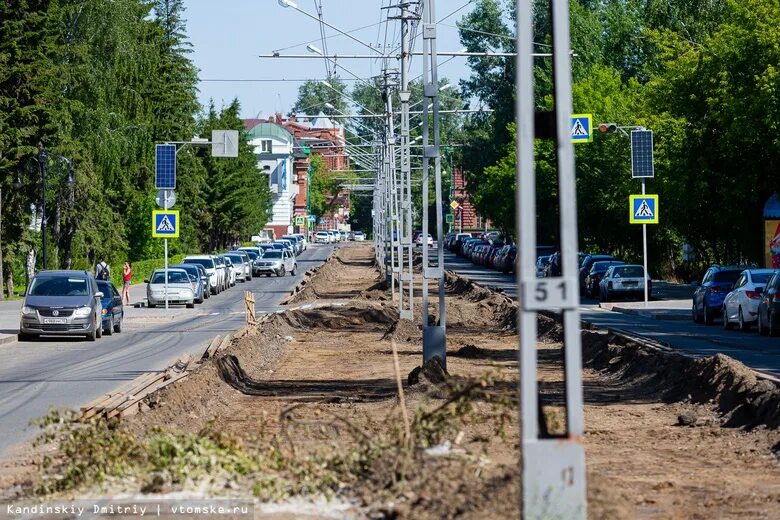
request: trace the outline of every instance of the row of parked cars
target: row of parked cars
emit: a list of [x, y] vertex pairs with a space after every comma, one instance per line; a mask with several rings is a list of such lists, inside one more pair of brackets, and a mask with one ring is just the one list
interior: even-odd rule
[[[38, 271], [30, 282], [21, 311], [19, 341], [27, 341], [43, 335], [82, 336], [93, 342], [105, 334], [121, 333], [125, 311], [120, 292], [111, 281], [97, 280], [90, 271], [63, 270], [59, 271]], [[165, 305], [166, 297], [169, 305], [184, 305], [189, 308], [241, 282], [246, 282], [257, 276], [275, 276], [295, 275], [298, 269], [296, 257], [308, 247], [304, 234], [284, 235], [280, 240], [249, 247], [242, 247], [217, 255], [187, 255], [182, 263], [168, 266], [166, 287], [166, 269], [156, 268], [146, 280], [147, 305], [151, 308]]]
[[[644, 267], [640, 265], [630, 265], [611, 255], [590, 254], [578, 253], [579, 279], [581, 294], [604, 301], [609, 301], [617, 297], [644, 298], [645, 283], [648, 287], [648, 294], [652, 293], [652, 283], [649, 276], [645, 276]], [[474, 263], [506, 273], [516, 272], [517, 246], [513, 244], [507, 244], [497, 232], [489, 233], [450, 233], [445, 237], [444, 248]], [[537, 246], [536, 277], [560, 276], [560, 263], [558, 254], [553, 246]]]
[[737, 328], [742, 331], [749, 331], [754, 325], [760, 335], [780, 336], [780, 269], [763, 269], [745, 266], [727, 266], [713, 265], [707, 270], [693, 295], [692, 308], [692, 318], [695, 323], [713, 324], [719, 319], [725, 329]]
[[346, 241], [365, 241], [365, 234], [361, 231], [349, 232], [345, 231], [334, 230], [327, 230], [319, 231], [314, 235], [315, 243], [321, 243], [325, 244]]

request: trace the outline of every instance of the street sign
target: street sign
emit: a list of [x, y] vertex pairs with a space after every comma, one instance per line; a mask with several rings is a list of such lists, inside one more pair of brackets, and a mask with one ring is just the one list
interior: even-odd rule
[[178, 238], [180, 229], [179, 224], [179, 210], [154, 210], [152, 213], [152, 236], [156, 238]]
[[573, 114], [570, 119], [570, 127], [571, 141], [576, 144], [577, 143], [592, 142], [593, 138], [592, 129], [593, 131], [592, 118], [592, 114]]
[[238, 157], [239, 137], [239, 132], [236, 130], [212, 130], [212, 136], [211, 140], [212, 146], [212, 157]]
[[315, 223], [317, 219], [316, 220], [316, 216], [312, 215], [311, 214], [308, 218], [308, 221], [311, 223]]
[[635, 130], [631, 132], [631, 148], [632, 178], [654, 178], [653, 142], [653, 133], [649, 130]]
[[631, 224], [659, 224], [658, 211], [659, 210], [658, 195], [646, 195], [630, 195], [629, 199], [630, 221]]
[[[172, 208], [175, 204], [177, 199], [174, 190], [159, 190], [156, 196], [156, 202], [159, 208], [168, 209]], [[166, 205], [166, 191], [167, 193], [167, 208]]]
[[170, 144], [156, 144], [155, 179], [155, 187], [158, 189], [168, 189], [172, 190], [176, 188], [176, 145]]
[[303, 216], [296, 216], [295, 219], [295, 225], [298, 226], [303, 226], [305, 223], [305, 217]]
[[454, 221], [454, 215], [450, 214], [447, 214], [446, 217], [446, 223], [448, 224], [452, 224]]
[[450, 207], [454, 210], [458, 208], [459, 207], [459, 203], [457, 201], [453, 200], [450, 205]]

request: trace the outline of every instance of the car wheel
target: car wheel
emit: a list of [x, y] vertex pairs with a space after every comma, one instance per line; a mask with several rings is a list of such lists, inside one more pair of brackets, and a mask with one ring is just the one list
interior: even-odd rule
[[767, 331], [764, 327], [763, 325], [763, 321], [761, 317], [760, 309], [759, 309], [757, 322], [757, 326], [758, 334], [761, 336], [765, 336], [767, 335]]
[[97, 338], [97, 334], [96, 330], [93, 330], [93, 331], [86, 335], [86, 340], [89, 341], [94, 342]]
[[18, 341], [21, 342], [30, 341], [36, 338], [37, 338], [37, 336], [32, 334], [23, 333], [19, 332], [17, 336]]
[[297, 271], [297, 264], [295, 264], [293, 268], [290, 272], [291, 277], [292, 276], [295, 276]]
[[738, 311], [738, 318], [739, 330], [743, 332], [750, 331], [748, 330], [752, 327], [750, 323], [745, 321], [741, 307], [740, 307]]
[[723, 327], [726, 330], [731, 330], [733, 327], [731, 323], [728, 318], [728, 312], [725, 306], [724, 305], [722, 313]]
[[155, 308], [156, 306], [156, 304], [149, 303], [147, 304], [148, 308]]
[[703, 313], [704, 317], [703, 317], [705, 325], [713, 325], [714, 323], [714, 317], [715, 319], [714, 313], [709, 311], [708, 307], [705, 302], [705, 304], [703, 309]]
[[702, 321], [701, 317], [697, 311], [695, 303], [693, 303], [692, 306], [692, 319], [694, 323], [701, 323]]
[[113, 316], [112, 316], [109, 322], [109, 326], [104, 329], [103, 332], [105, 335], [109, 336], [113, 334], [113, 324], [114, 320]]
[[285, 276], [286, 272], [286, 270], [283, 265], [277, 272], [277, 276], [280, 277], [281, 277]]
[[97, 325], [96, 325], [95, 329], [96, 338], [101, 338], [103, 334], [102, 321], [101, 321], [99, 326]]
[[114, 332], [119, 333], [123, 332], [122, 331], [122, 323], [123, 317], [119, 317], [121, 318], [114, 324], [113, 328]]
[[187, 303], [186, 306], [186, 308], [190, 309], [194, 308], [195, 304], [193, 303]]

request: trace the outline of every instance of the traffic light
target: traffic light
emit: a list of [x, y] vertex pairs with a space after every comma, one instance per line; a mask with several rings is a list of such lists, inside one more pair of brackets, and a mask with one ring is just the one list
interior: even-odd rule
[[601, 133], [611, 134], [616, 132], [618, 128], [618, 127], [616, 123], [600, 123], [598, 126], [598, 131]]

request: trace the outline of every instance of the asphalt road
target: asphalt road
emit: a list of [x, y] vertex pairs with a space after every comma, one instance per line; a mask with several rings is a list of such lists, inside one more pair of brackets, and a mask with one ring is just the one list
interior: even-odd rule
[[[134, 309], [136, 318], [127, 320], [123, 333], [105, 336], [92, 344], [80, 339], [44, 338], [33, 342], [0, 344], [0, 428], [0, 454], [17, 444], [27, 440], [36, 433], [36, 428], [30, 426], [30, 421], [46, 414], [50, 408], [77, 408], [146, 372], [164, 370], [185, 352], [198, 358], [212, 338], [240, 328], [244, 322], [243, 291], [250, 290], [255, 294], [257, 314], [276, 310], [281, 299], [287, 295], [301, 279], [305, 271], [323, 262], [333, 249], [333, 246], [312, 246], [298, 258], [298, 272], [296, 276], [255, 278], [209, 299], [194, 309], [175, 308], [171, 311], [177, 319], [165, 319], [166, 309]], [[9, 321], [9, 309], [16, 308], [15, 320], [18, 328], [18, 302], [5, 302], [2, 309], [5, 321]]]
[[[599, 308], [597, 301], [583, 298], [581, 308], [581, 316], [583, 320], [603, 328], [610, 327], [620, 328], [664, 343], [683, 352], [695, 355], [706, 356], [722, 353], [740, 361], [751, 368], [780, 378], [780, 337], [761, 337], [755, 331], [755, 326], [751, 332], [725, 331], [718, 322], [713, 326], [694, 324], [692, 320], [674, 321], [661, 320], [629, 314], [614, 312]], [[514, 276], [501, 273], [474, 264], [445, 251], [445, 260], [446, 268], [483, 285], [502, 289], [514, 299], [517, 295], [517, 286]]]

